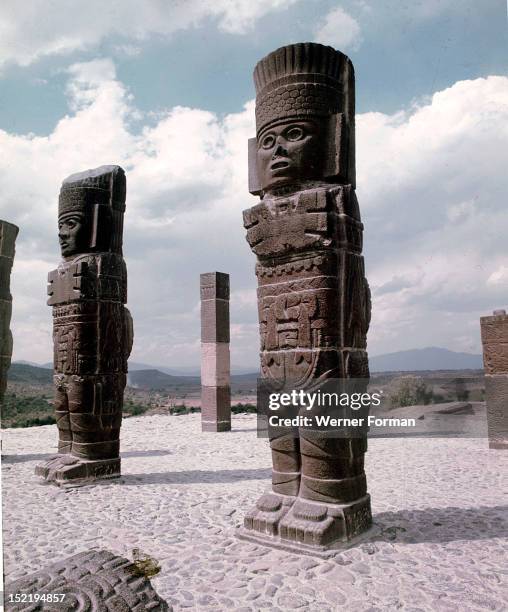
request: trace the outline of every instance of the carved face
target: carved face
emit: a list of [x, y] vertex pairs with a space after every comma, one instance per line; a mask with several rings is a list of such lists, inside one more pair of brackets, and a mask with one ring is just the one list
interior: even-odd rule
[[84, 213], [74, 212], [69, 212], [59, 217], [58, 227], [59, 231], [58, 233], [62, 256], [67, 257], [76, 254], [88, 251], [88, 230]]
[[282, 123], [263, 130], [258, 137], [257, 170], [262, 189], [267, 190], [301, 181], [321, 178], [323, 173], [324, 161], [324, 149], [322, 136], [323, 126], [315, 120], [304, 120]]

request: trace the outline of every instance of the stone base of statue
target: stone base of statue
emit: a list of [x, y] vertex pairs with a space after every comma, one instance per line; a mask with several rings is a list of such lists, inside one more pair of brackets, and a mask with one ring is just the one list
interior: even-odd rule
[[326, 558], [372, 537], [377, 529], [373, 527], [369, 495], [347, 504], [317, 502], [297, 497], [285, 496], [268, 492], [259, 499], [254, 509], [247, 513], [244, 520], [244, 527], [239, 529], [237, 534], [239, 538], [289, 551], [314, 555]]
[[62, 487], [75, 487], [93, 483], [97, 480], [119, 478], [121, 474], [121, 462], [120, 458], [116, 458], [99, 460], [87, 460], [78, 458], [68, 454], [53, 455], [35, 468], [35, 474], [45, 480], [45, 482], [52, 483]]

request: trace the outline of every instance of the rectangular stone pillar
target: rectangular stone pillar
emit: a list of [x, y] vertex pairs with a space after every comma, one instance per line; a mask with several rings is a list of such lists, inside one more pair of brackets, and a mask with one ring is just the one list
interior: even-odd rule
[[200, 280], [201, 308], [201, 374], [202, 396], [201, 408], [202, 422], [202, 431], [211, 431], [215, 432], [231, 430], [230, 371], [230, 358], [229, 349], [230, 335], [229, 312], [229, 275], [221, 272], [201, 273]]
[[508, 316], [505, 310], [495, 310], [492, 316], [481, 317], [481, 333], [483, 348], [487, 413], [489, 443], [489, 447], [493, 449], [508, 449]]

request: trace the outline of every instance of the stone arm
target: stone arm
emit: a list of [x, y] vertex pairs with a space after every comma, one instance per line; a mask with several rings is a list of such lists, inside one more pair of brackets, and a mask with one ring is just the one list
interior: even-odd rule
[[132, 349], [133, 343], [134, 334], [133, 325], [133, 320], [130, 312], [127, 307], [124, 306], [124, 313], [125, 323], [124, 327], [125, 333], [124, 343], [125, 351], [125, 361], [129, 358]]

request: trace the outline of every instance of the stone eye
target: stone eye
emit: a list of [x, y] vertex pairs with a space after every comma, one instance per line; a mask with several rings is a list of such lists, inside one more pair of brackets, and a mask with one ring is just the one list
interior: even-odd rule
[[304, 132], [302, 128], [297, 126], [293, 126], [288, 129], [286, 133], [286, 137], [288, 141], [296, 141], [300, 140], [305, 136]]
[[261, 147], [265, 149], [268, 149], [273, 147], [275, 143], [275, 138], [273, 134], [268, 134], [262, 139], [261, 143]]

